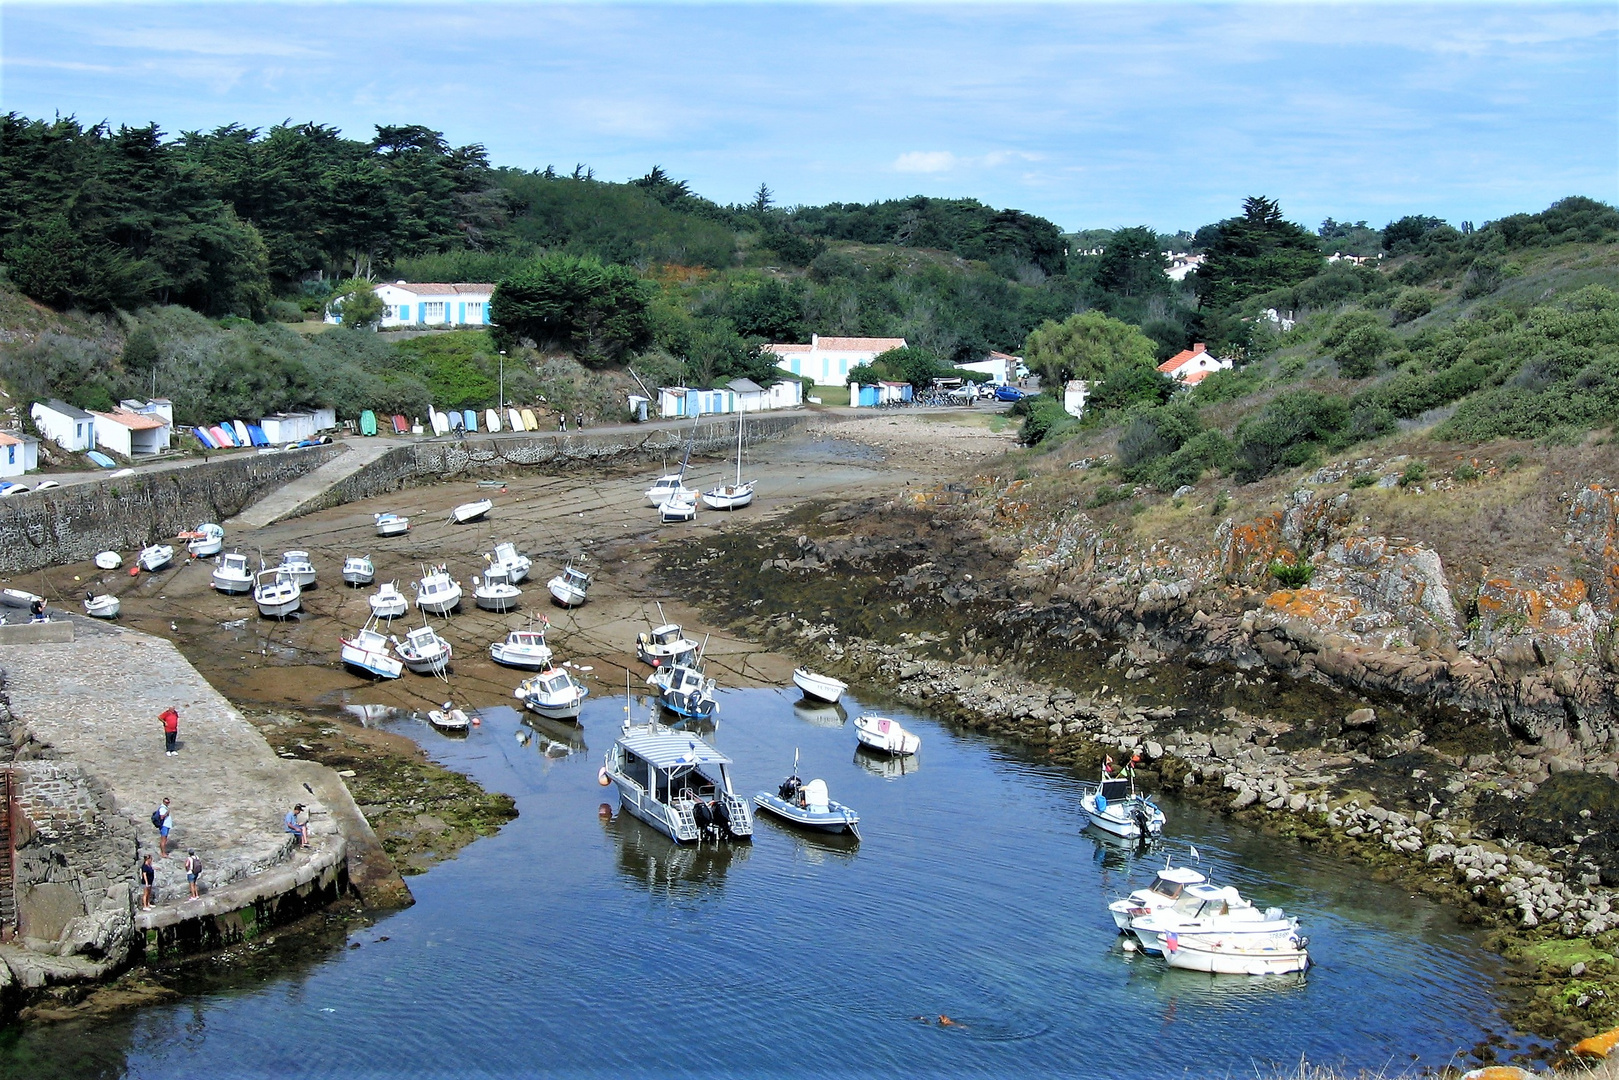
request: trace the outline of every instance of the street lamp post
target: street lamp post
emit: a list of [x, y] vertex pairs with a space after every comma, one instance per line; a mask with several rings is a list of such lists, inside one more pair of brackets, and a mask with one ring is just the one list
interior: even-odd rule
[[499, 408], [503, 410], [507, 407], [504, 397], [504, 361], [506, 354], [506, 350], [499, 350], [499, 398], [500, 396]]

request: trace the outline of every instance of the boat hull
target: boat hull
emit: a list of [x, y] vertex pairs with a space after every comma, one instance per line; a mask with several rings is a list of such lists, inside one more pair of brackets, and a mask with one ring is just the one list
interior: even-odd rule
[[121, 557], [117, 552], [108, 550], [98, 553], [95, 557], [94, 562], [97, 567], [104, 570], [115, 570], [121, 565]]
[[703, 493], [702, 498], [705, 505], [715, 510], [734, 510], [744, 508], [752, 503], [754, 495], [751, 483], [739, 489], [717, 489]]
[[582, 605], [586, 599], [586, 594], [582, 591], [565, 586], [554, 581], [547, 586], [554, 600], [562, 606], [570, 608]]
[[480, 500], [476, 502], [458, 505], [452, 512], [452, 522], [459, 524], [464, 524], [479, 520], [489, 513], [493, 505], [491, 500]]
[[515, 589], [508, 593], [490, 594], [475, 590], [474, 597], [475, 605], [481, 609], [502, 613], [513, 610], [518, 606], [521, 593]]
[[301, 606], [301, 598], [296, 596], [288, 600], [280, 601], [268, 601], [256, 598], [255, 602], [262, 616], [270, 618], [284, 618], [298, 611]]
[[449, 652], [429, 658], [414, 659], [402, 658], [403, 665], [413, 673], [423, 675], [438, 675], [447, 669], [451, 658]]
[[443, 616], [450, 614], [459, 607], [461, 600], [460, 594], [450, 598], [441, 598], [425, 601], [418, 599], [418, 608], [423, 611]]
[[583, 696], [578, 697], [571, 702], [555, 703], [547, 703], [525, 696], [523, 702], [525, 708], [544, 718], [555, 720], [577, 721], [582, 709]]
[[390, 619], [403, 617], [407, 612], [407, 604], [404, 598], [400, 597], [379, 603], [373, 597], [370, 607], [373, 614], [379, 618]]
[[1146, 800], [1136, 799], [1110, 802], [1104, 811], [1097, 810], [1094, 793], [1082, 797], [1081, 804], [1092, 826], [1118, 837], [1131, 840], [1140, 839], [1143, 835], [1141, 824], [1133, 812], [1138, 804], [1142, 807], [1146, 825], [1145, 836], [1160, 836], [1167, 819], [1161, 810]]
[[762, 792], [755, 795], [753, 801], [757, 807], [801, 828], [828, 833], [851, 833], [858, 837], [858, 815], [851, 809], [832, 801], [828, 802], [826, 811], [817, 811], [800, 807], [769, 793]]
[[40, 597], [21, 590], [5, 589], [0, 591], [0, 604], [9, 607], [27, 609]]
[[84, 606], [87, 615], [95, 618], [112, 619], [117, 617], [121, 608], [121, 603], [118, 598], [110, 595], [104, 595], [85, 601]]
[[168, 546], [163, 546], [156, 548], [149, 548], [142, 551], [137, 559], [140, 567], [148, 572], [155, 572], [164, 568], [171, 564], [173, 559], [173, 548]]
[[382, 653], [364, 650], [345, 644], [341, 654], [343, 663], [355, 669], [380, 678], [395, 679], [401, 677], [403, 669], [402, 661]]
[[409, 518], [378, 518], [376, 522], [376, 534], [380, 537], [389, 537], [407, 534], [409, 527]]
[[1160, 937], [1160, 944], [1166, 964], [1173, 968], [1206, 973], [1255, 976], [1291, 974], [1307, 971], [1310, 962], [1307, 949], [1300, 947], [1257, 948], [1246, 946], [1232, 946], [1181, 936], [1173, 949]]
[[219, 554], [222, 549], [223, 543], [223, 537], [212, 537], [188, 542], [187, 549], [190, 555], [197, 558], [210, 557]]
[[223, 576], [217, 572], [211, 575], [211, 583], [213, 588], [222, 593], [233, 594], [240, 594], [250, 592], [253, 587], [253, 581], [251, 577], [241, 577]]
[[847, 684], [835, 679], [814, 673], [805, 668], [797, 668], [793, 674], [794, 683], [806, 696], [815, 700], [835, 705], [840, 699], [842, 692], [847, 689]]
[[490, 647], [491, 658], [496, 662], [509, 667], [527, 670], [544, 670], [552, 665], [553, 653], [548, 647], [542, 651], [508, 648], [505, 642], [495, 642]]
[[364, 586], [372, 583], [375, 576], [374, 572], [352, 571], [347, 570], [342, 573], [342, 577], [345, 583], [354, 586]]
[[880, 725], [866, 722], [869, 718], [863, 717], [855, 721], [857, 737], [861, 744], [873, 750], [895, 756], [910, 756], [918, 752], [921, 739], [890, 720], [888, 731], [883, 731]]

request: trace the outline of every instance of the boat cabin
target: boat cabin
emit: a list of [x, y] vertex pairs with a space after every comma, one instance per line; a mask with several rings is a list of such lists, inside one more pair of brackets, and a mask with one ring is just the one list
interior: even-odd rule
[[1098, 805], [1104, 805], [1129, 799], [1135, 795], [1131, 781], [1127, 779], [1106, 779], [1101, 782], [1098, 791]]
[[1191, 869], [1167, 867], [1156, 875], [1146, 890], [1172, 900], [1178, 899], [1187, 886], [1200, 884], [1205, 881], [1204, 875]]
[[648, 637], [648, 644], [655, 646], [670, 646], [682, 640], [682, 628], [675, 624], [666, 624], [650, 630]]
[[441, 641], [431, 627], [420, 627], [407, 632], [404, 648], [412, 654], [418, 656], [427, 656], [439, 651], [441, 647]]
[[247, 576], [250, 572], [246, 556], [238, 553], [231, 553], [223, 556], [220, 566], [220, 572], [232, 576]]
[[746, 804], [732, 791], [729, 773], [730, 759], [711, 746], [685, 732], [653, 724], [625, 730], [618, 739], [609, 760], [609, 770], [618, 786], [624, 807], [678, 841], [688, 842], [699, 838], [705, 830], [717, 827], [734, 838], [751, 838], [753, 824]]
[[572, 680], [568, 673], [555, 669], [535, 675], [530, 683], [532, 692], [544, 695], [560, 695], [569, 692], [573, 686]]
[[509, 633], [505, 643], [509, 647], [534, 650], [546, 648], [545, 638], [543, 632], [526, 630], [514, 630]]
[[670, 474], [657, 478], [647, 491], [648, 498], [660, 500], [683, 489], [683, 476], [679, 474]]
[[570, 566], [564, 570], [562, 577], [562, 585], [567, 588], [581, 592], [585, 591], [590, 583], [589, 575]]

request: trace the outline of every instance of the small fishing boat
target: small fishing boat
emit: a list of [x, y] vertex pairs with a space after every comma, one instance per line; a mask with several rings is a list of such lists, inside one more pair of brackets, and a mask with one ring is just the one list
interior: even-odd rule
[[543, 630], [523, 629], [510, 631], [504, 640], [492, 643], [490, 647], [491, 658], [496, 662], [509, 667], [531, 670], [543, 670], [551, 666], [554, 653], [546, 642]]
[[697, 493], [683, 485], [683, 472], [658, 477], [645, 493], [650, 505], [656, 508], [661, 507], [671, 496], [680, 495], [695, 497]]
[[489, 513], [493, 505], [492, 500], [486, 498], [458, 505], [453, 509], [450, 520], [455, 524], [465, 524], [480, 519]]
[[591, 579], [589, 575], [569, 564], [563, 572], [548, 582], [548, 587], [556, 602], [569, 608], [581, 605], [585, 602]]
[[418, 608], [426, 612], [443, 616], [448, 615], [460, 605], [463, 595], [462, 585], [449, 576], [446, 566], [441, 565], [428, 571], [413, 587], [416, 592], [416, 601]]
[[584, 700], [590, 691], [565, 671], [551, 667], [523, 681], [514, 691], [513, 696], [522, 701], [525, 707], [543, 717], [555, 720], [577, 720]]
[[360, 433], [365, 436], [375, 436], [377, 432], [377, 419], [375, 413], [371, 410], [363, 410], [360, 416], [359, 423]]
[[121, 565], [121, 557], [119, 553], [111, 550], [99, 552], [94, 558], [94, 563], [99, 569], [106, 570], [118, 569]]
[[704, 492], [702, 496], [704, 503], [713, 509], [724, 510], [736, 510], [748, 506], [753, 500], [755, 483], [751, 481], [743, 483], [741, 476], [743, 428], [743, 416], [739, 409], [736, 467], [735, 482], [731, 485], [722, 485]]
[[142, 549], [137, 558], [137, 564], [140, 568], [149, 572], [155, 572], [169, 565], [173, 561], [174, 550], [172, 546], [159, 544], [146, 547]]
[[316, 570], [307, 551], [299, 550], [290, 550], [283, 553], [281, 568], [293, 577], [304, 590], [316, 584]]
[[834, 678], [812, 672], [806, 667], [797, 667], [793, 673], [794, 683], [806, 697], [819, 701], [834, 704], [840, 700], [842, 694], [847, 688], [847, 684]]
[[429, 724], [440, 730], [452, 732], [466, 732], [470, 730], [470, 718], [464, 710], [453, 707], [452, 702], [444, 702], [442, 708], [428, 711]]
[[920, 737], [904, 729], [898, 722], [888, 718], [868, 714], [857, 717], [854, 723], [859, 741], [862, 745], [891, 755], [906, 756], [915, 754], [920, 748]]
[[532, 560], [517, 551], [512, 543], [503, 542], [496, 545], [493, 554], [485, 556], [492, 569], [504, 570], [509, 581], [514, 585], [522, 583], [532, 566]]
[[697, 513], [697, 498], [694, 492], [682, 491], [671, 494], [659, 507], [659, 518], [662, 523], [679, 523], [693, 521]]
[[1146, 796], [1137, 791], [1130, 777], [1104, 777], [1099, 784], [1084, 786], [1080, 804], [1094, 827], [1129, 840], [1160, 835], [1166, 821], [1165, 813]]
[[377, 592], [368, 598], [370, 608], [374, 616], [385, 619], [391, 619], [404, 616], [408, 608], [408, 601], [398, 589], [396, 582], [388, 582], [380, 585]]
[[1308, 939], [1294, 932], [1280, 932], [1271, 935], [1230, 938], [1218, 935], [1184, 934], [1172, 930], [1158, 936], [1167, 967], [1208, 973], [1256, 976], [1301, 973], [1309, 968]]
[[653, 720], [644, 725], [625, 725], [608, 754], [598, 779], [603, 786], [616, 785], [621, 808], [679, 843], [692, 843], [707, 838], [747, 841], [752, 839], [753, 823], [749, 805], [733, 791], [730, 775], [731, 759], [693, 733], [669, 728]]
[[452, 646], [429, 627], [425, 626], [408, 631], [404, 642], [391, 638], [395, 652], [411, 671], [418, 674], [431, 675], [441, 674], [448, 666], [452, 658]]
[[1134, 890], [1127, 896], [1109, 904], [1108, 909], [1120, 933], [1129, 932], [1132, 919], [1146, 916], [1175, 903], [1189, 885], [1203, 884], [1207, 880], [1204, 874], [1190, 868], [1170, 866], [1166, 859], [1166, 865], [1145, 888]]
[[824, 779], [813, 779], [806, 784], [799, 778], [796, 752], [793, 772], [780, 784], [777, 793], [758, 792], [752, 800], [759, 809], [772, 813], [793, 824], [812, 830], [831, 833], [849, 833], [860, 840], [858, 828], [859, 816], [851, 808], [831, 800]]
[[301, 587], [295, 577], [282, 568], [271, 568], [259, 571], [253, 593], [255, 602], [262, 616], [273, 618], [283, 618], [299, 610], [301, 606]]
[[528, 430], [525, 424], [520, 410], [516, 408], [509, 408], [507, 412], [508, 425], [511, 430], [517, 432]]
[[351, 556], [346, 558], [342, 570], [342, 578], [345, 583], [355, 586], [363, 586], [371, 584], [375, 575], [374, 566], [369, 555], [355, 557]]
[[377, 536], [383, 537], [403, 535], [409, 531], [410, 518], [389, 512], [375, 514], [374, 518]]
[[393, 679], [402, 676], [403, 662], [391, 654], [389, 638], [374, 627], [375, 616], [373, 620], [350, 637], [341, 639], [341, 658], [343, 663], [381, 678]]
[[706, 679], [698, 668], [682, 663], [658, 668], [647, 680], [647, 684], [656, 690], [658, 703], [663, 708], [685, 719], [701, 720], [711, 718], [717, 709], [716, 680]]
[[[641, 662], [654, 667], [663, 667], [692, 660], [699, 648], [699, 643], [684, 636], [681, 625], [673, 623], [667, 623], [638, 634], [636, 640], [636, 654]], [[663, 612], [659, 604], [660, 617]]]
[[95, 618], [112, 619], [117, 617], [121, 606], [119, 598], [110, 594], [97, 595], [92, 593], [88, 593], [84, 602], [84, 608], [87, 615]]
[[537, 415], [532, 408], [522, 408], [521, 413], [525, 430], [532, 431], [538, 431], [540, 426]]
[[435, 436], [441, 436], [449, 433], [450, 427], [448, 418], [446, 414], [430, 407], [430, 422], [432, 430]]
[[29, 609], [37, 602], [43, 601], [41, 597], [23, 590], [8, 588], [0, 590], [0, 605], [16, 608]]
[[222, 548], [225, 531], [220, 525], [213, 523], [202, 523], [188, 533], [180, 535], [187, 540], [187, 551], [193, 558], [206, 558], [219, 554]]
[[471, 580], [475, 604], [479, 608], [499, 613], [510, 611], [517, 607], [521, 596], [521, 591], [510, 582], [504, 572], [491, 567], [481, 579], [478, 575], [474, 575]]
[[1175, 901], [1143, 915], [1131, 915], [1128, 929], [1139, 941], [1144, 952], [1155, 955], [1164, 951], [1167, 935], [1173, 933], [1183, 940], [1194, 936], [1235, 944], [1245, 941], [1271, 945], [1276, 937], [1298, 931], [1298, 920], [1276, 907], [1261, 909], [1245, 898], [1232, 886], [1217, 886], [1206, 882], [1187, 885]]
[[211, 576], [211, 585], [219, 592], [230, 594], [238, 594], [252, 591], [255, 583], [255, 576], [248, 563], [247, 556], [234, 552], [220, 557]]

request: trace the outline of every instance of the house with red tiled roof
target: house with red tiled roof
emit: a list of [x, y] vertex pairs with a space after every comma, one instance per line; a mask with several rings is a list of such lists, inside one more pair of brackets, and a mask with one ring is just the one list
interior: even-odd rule
[[810, 344], [766, 344], [761, 349], [778, 356], [778, 366], [794, 375], [811, 378], [816, 385], [839, 386], [847, 384], [849, 371], [863, 363], [868, 363], [882, 353], [893, 349], [906, 347], [906, 340], [901, 338], [824, 337], [814, 334]]
[[[398, 281], [375, 286], [375, 292], [384, 305], [383, 315], [378, 324], [380, 328], [423, 326], [459, 326], [480, 327], [489, 325], [489, 307], [494, 285], [486, 283], [412, 283]], [[338, 314], [328, 311], [326, 322], [335, 323], [340, 321]]]
[[1195, 385], [1213, 372], [1232, 369], [1233, 364], [1230, 359], [1217, 358], [1208, 352], [1205, 343], [1195, 343], [1190, 349], [1184, 350], [1158, 365], [1158, 370], [1188, 385]]
[[108, 412], [91, 411], [98, 421], [95, 425], [95, 435], [98, 445], [127, 457], [160, 452], [170, 447], [171, 427], [161, 415], [133, 411], [125, 408], [119, 408]]
[[0, 431], [0, 478], [19, 476], [38, 467], [38, 441], [14, 431]]

